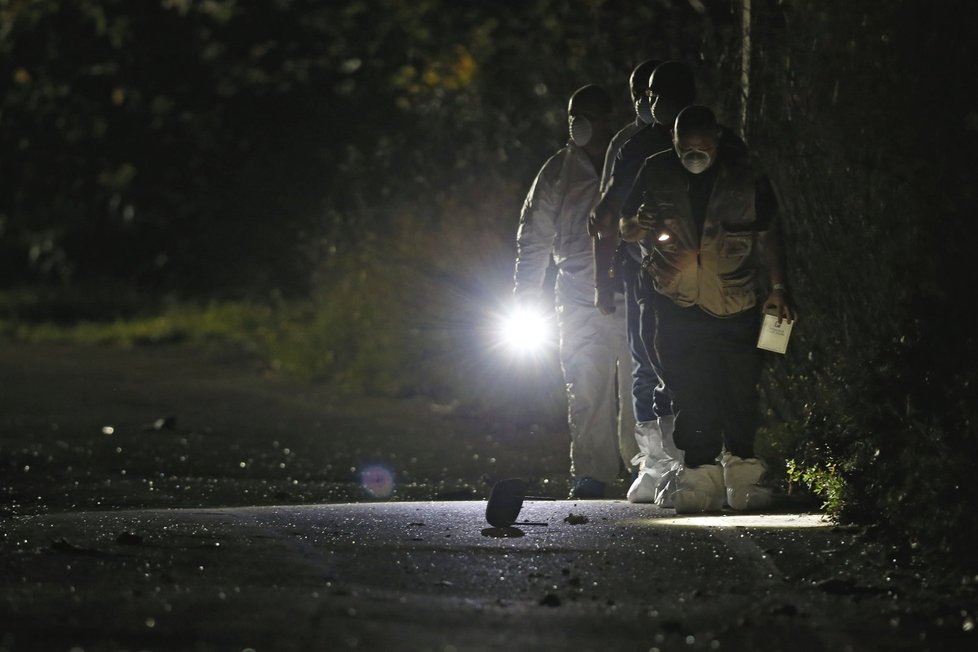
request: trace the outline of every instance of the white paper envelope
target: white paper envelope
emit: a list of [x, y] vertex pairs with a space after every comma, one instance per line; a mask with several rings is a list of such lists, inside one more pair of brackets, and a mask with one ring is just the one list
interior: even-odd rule
[[787, 320], [782, 320], [780, 327], [777, 323], [777, 316], [765, 313], [758, 340], [756, 347], [782, 354], [786, 351], [792, 327], [792, 322]]

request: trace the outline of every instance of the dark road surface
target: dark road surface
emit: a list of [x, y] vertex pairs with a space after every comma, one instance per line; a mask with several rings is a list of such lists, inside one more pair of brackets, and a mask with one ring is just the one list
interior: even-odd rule
[[[6, 345], [0, 353], [0, 652], [204, 652], [545, 650], [787, 650], [931, 650], [943, 652], [975, 649], [976, 578], [940, 576], [912, 557], [895, 553], [858, 529], [832, 526], [815, 513], [676, 517], [672, 510], [610, 501], [526, 501], [519, 519], [542, 523], [501, 530], [488, 527], [484, 500], [415, 501], [403, 484], [431, 494], [438, 488], [420, 478], [471, 478], [496, 464], [512, 475], [566, 466], [566, 441], [511, 433], [493, 424], [440, 417], [419, 402], [341, 404], [322, 389], [268, 378], [245, 366], [198, 358], [193, 352]], [[353, 471], [372, 458], [395, 470], [400, 483], [390, 501], [351, 503], [342, 496], [364, 496]], [[174, 429], [146, 427], [163, 415], [177, 415]]]
[[520, 519], [546, 523], [494, 530], [484, 520], [485, 501], [66, 513], [20, 518], [4, 522], [2, 598], [4, 617], [0, 650], [256, 650], [669, 650], [965, 650], [975, 641], [959, 605], [899, 570], [877, 566], [854, 548], [853, 535], [824, 523], [818, 515], [723, 515], [681, 518], [667, 510], [618, 502], [526, 502]]

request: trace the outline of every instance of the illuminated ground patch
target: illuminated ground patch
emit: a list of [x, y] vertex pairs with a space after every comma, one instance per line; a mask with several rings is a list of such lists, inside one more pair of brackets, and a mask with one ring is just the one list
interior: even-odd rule
[[784, 513], [780, 514], [762, 513], [737, 514], [701, 514], [684, 516], [680, 515], [662, 518], [641, 519], [642, 523], [654, 526], [718, 527], [725, 528], [737, 527], [752, 528], [792, 529], [826, 527], [834, 525], [822, 514], [800, 513]]

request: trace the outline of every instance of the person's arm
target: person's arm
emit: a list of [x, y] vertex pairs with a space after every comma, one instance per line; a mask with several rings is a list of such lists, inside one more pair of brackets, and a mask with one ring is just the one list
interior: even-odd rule
[[589, 235], [595, 238], [606, 238], [616, 235], [616, 229], [615, 216], [617, 205], [614, 192], [608, 192], [614, 188], [615, 169], [622, 149], [613, 141], [609, 145], [604, 164], [599, 191], [599, 199], [589, 215], [588, 226]]
[[592, 253], [594, 264], [595, 305], [603, 315], [612, 315], [615, 311], [615, 285], [614, 272], [611, 268], [620, 242], [616, 217], [618, 204], [614, 190], [614, 181], [622, 146], [619, 138], [623, 132], [619, 132], [609, 145], [605, 160], [600, 187], [600, 198], [589, 216], [588, 229], [592, 239]]
[[602, 314], [609, 315], [615, 313], [615, 280], [611, 268], [614, 260], [614, 256], [620, 242], [616, 229], [614, 234], [607, 237], [592, 238], [593, 246], [592, 250], [594, 262], [595, 286], [595, 305]]
[[514, 293], [524, 299], [538, 300], [542, 296], [545, 277], [552, 258], [553, 245], [556, 234], [557, 214], [560, 204], [556, 186], [560, 168], [560, 160], [555, 156], [548, 160], [540, 170], [531, 187], [523, 204], [517, 236], [517, 254], [514, 276]]
[[645, 238], [647, 234], [647, 227], [642, 223], [643, 219], [640, 208], [644, 205], [649, 172], [646, 164], [648, 159], [645, 160], [639, 172], [621, 209], [619, 224], [620, 237], [627, 242], [636, 242]]
[[786, 274], [786, 258], [781, 226], [780, 213], [775, 195], [769, 179], [765, 176], [758, 180], [755, 192], [755, 208], [760, 230], [759, 236], [771, 290], [770, 294], [763, 307], [765, 311], [777, 315], [779, 320], [786, 319], [792, 321], [798, 317], [788, 286]]

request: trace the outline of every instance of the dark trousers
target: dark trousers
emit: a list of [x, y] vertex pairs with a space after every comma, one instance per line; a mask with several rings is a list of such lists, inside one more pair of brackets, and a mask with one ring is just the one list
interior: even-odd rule
[[657, 295], [654, 304], [657, 320], [656, 347], [662, 366], [663, 377], [672, 394], [676, 417], [674, 437], [676, 445], [685, 452], [685, 465], [692, 467], [714, 463], [724, 446], [731, 454], [746, 458], [754, 457], [754, 439], [758, 423], [758, 386], [762, 362], [761, 352], [756, 348], [760, 318], [759, 311], [752, 309], [731, 317], [720, 318], [709, 315], [696, 306], [683, 308], [661, 295]]
[[632, 395], [636, 421], [654, 421], [657, 417], [671, 414], [671, 400], [660, 378], [658, 360], [654, 350], [654, 330], [655, 318], [650, 308], [649, 293], [654, 293], [651, 282], [643, 271], [640, 263], [629, 256], [622, 262], [621, 271], [624, 288], [628, 345], [631, 353], [632, 363]]

